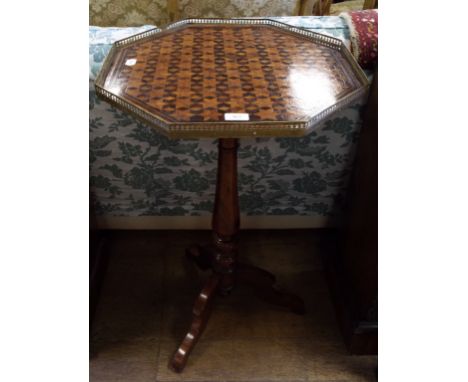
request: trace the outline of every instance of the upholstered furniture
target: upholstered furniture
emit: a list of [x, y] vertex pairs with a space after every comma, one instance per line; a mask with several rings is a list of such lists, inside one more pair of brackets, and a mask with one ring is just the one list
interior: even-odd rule
[[92, 25], [117, 27], [115, 26], [126, 27], [139, 26], [147, 24], [164, 25], [175, 20], [178, 13], [178, 0], [89, 0], [89, 24]]
[[368, 10], [351, 11], [340, 14], [341, 16], [347, 23], [350, 30], [351, 51], [362, 68], [373, 69], [377, 63], [378, 57], [378, 9], [366, 9]]
[[179, 19], [207, 17], [220, 17], [224, 18], [243, 17], [278, 16], [296, 16], [300, 14], [301, 0], [258, 0], [254, 1], [238, 0], [178, 0], [179, 4]]
[[316, 0], [186, 0], [90, 0], [89, 5], [89, 25], [106, 26], [118, 26], [127, 27], [148, 24], [163, 26], [171, 22], [187, 18], [200, 18], [219, 17], [223, 18], [242, 17], [281, 16], [291, 16], [304, 15], [304, 10], [311, 9], [310, 4]]
[[336, 2], [332, 0], [316, 0], [313, 4], [311, 14], [319, 16], [329, 15], [333, 15], [337, 16], [344, 12], [359, 10], [363, 10], [377, 8], [377, 0], [347, 0], [340, 2]]

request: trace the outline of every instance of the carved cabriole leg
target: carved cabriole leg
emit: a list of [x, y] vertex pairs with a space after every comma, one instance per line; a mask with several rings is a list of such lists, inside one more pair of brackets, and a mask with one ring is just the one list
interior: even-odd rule
[[250, 286], [255, 294], [262, 299], [272, 304], [284, 307], [289, 309], [296, 314], [305, 314], [305, 308], [303, 300], [297, 296], [287, 291], [278, 288], [275, 284], [275, 276], [268, 272], [260, 268], [245, 264], [239, 263], [237, 266], [237, 275], [238, 281]]

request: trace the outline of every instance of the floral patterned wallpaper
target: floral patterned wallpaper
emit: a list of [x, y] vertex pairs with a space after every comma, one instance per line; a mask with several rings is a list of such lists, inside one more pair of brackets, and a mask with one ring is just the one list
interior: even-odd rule
[[[96, 200], [97, 215], [108, 214], [115, 216], [165, 215], [178, 216], [197, 216], [212, 213], [216, 177], [217, 147], [215, 139], [183, 140], [171, 140], [97, 98], [92, 88], [90, 94], [90, 184]], [[242, 214], [251, 215], [318, 215], [331, 217], [340, 213], [354, 154], [354, 146], [357, 140], [360, 127], [360, 104], [356, 104], [339, 113], [305, 138], [272, 138], [241, 139], [238, 153], [240, 206]]]

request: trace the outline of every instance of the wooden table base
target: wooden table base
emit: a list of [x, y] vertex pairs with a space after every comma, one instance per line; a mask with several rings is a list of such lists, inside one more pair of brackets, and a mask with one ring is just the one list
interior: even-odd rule
[[212, 304], [216, 294], [228, 295], [232, 290], [235, 282], [242, 282], [252, 287], [256, 295], [274, 304], [286, 307], [298, 314], [305, 314], [304, 301], [295, 295], [278, 289], [275, 285], [275, 276], [268, 272], [257, 267], [237, 262], [238, 245], [237, 240], [240, 219], [237, 186], [237, 157], [238, 139], [219, 139], [218, 169], [215, 202], [212, 224], [213, 232], [213, 241], [211, 245], [203, 247], [195, 245], [187, 250], [187, 256], [194, 261], [197, 266], [204, 270], [212, 269], [212, 274], [197, 297], [193, 309], [193, 317], [189, 330], [170, 361], [170, 367], [177, 372], [181, 372], [184, 368], [190, 354], [198, 340], [201, 336], [209, 318]]

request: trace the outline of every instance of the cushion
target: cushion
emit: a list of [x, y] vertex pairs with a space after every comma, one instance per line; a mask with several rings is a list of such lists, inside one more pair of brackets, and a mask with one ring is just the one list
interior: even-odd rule
[[347, 23], [350, 31], [351, 51], [353, 55], [362, 67], [368, 69], [373, 67], [377, 63], [378, 51], [378, 9], [368, 9], [370, 10], [352, 11], [343, 13], [340, 15]]

